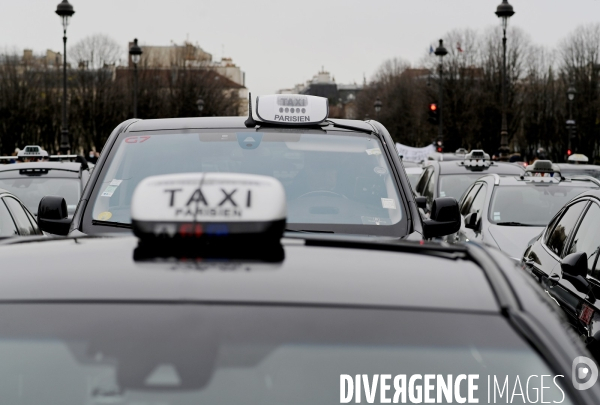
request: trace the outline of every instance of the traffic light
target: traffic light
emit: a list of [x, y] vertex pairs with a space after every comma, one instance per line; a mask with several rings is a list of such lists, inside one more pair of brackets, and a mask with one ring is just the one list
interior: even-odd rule
[[443, 141], [439, 140], [436, 143], [436, 151], [439, 153], [443, 153], [444, 149]]
[[437, 104], [433, 103], [430, 103], [428, 107], [428, 120], [431, 124], [436, 125], [439, 123], [439, 114], [438, 116], [439, 110]]
[[569, 149], [567, 151], [567, 156], [571, 156], [572, 155], [572, 151], [573, 150]]

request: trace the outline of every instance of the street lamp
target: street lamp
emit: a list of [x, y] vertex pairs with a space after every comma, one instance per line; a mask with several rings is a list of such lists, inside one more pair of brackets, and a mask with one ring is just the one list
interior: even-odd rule
[[567, 91], [567, 95], [569, 103], [569, 118], [566, 122], [569, 137], [568, 142], [568, 151], [572, 151], [572, 139], [575, 138], [575, 129], [576, 123], [572, 115], [572, 105], [575, 98], [577, 91], [571, 83]]
[[509, 151], [508, 146], [508, 129], [506, 112], [507, 104], [507, 86], [506, 79], [507, 75], [506, 70], [506, 34], [509, 18], [515, 14], [513, 7], [509, 4], [507, 0], [503, 0], [501, 4], [497, 8], [495, 13], [501, 20], [503, 32], [503, 57], [502, 80], [502, 119], [501, 130], [500, 153], [507, 155]]
[[204, 108], [204, 105], [205, 103], [202, 97], [199, 97], [196, 102], [197, 107], [200, 114], [201, 115]]
[[443, 142], [443, 87], [443, 57], [448, 53], [446, 49], [443, 45], [443, 41], [441, 38], [439, 41], [439, 46], [435, 50], [434, 54], [439, 57], [439, 77], [440, 75], [439, 84], [439, 106], [438, 115], [439, 119], [438, 136], [438, 142]]
[[62, 120], [60, 147], [61, 153], [68, 154], [70, 147], [68, 132], [67, 109], [67, 37], [66, 32], [71, 18], [75, 12], [73, 6], [66, 0], [64, 0], [60, 3], [59, 3], [55, 12], [61, 17], [63, 28], [63, 42], [64, 46], [63, 63], [63, 85]]
[[132, 62], [134, 66], [134, 84], [133, 107], [133, 118], [137, 118], [137, 105], [138, 83], [138, 75], [137, 66], [140, 61], [143, 50], [139, 47], [137, 37], [133, 43], [129, 50], [129, 54]]
[[376, 117], [378, 117], [379, 111], [380, 113], [382, 107], [382, 103], [379, 97], [377, 97], [376, 101], [374, 103], [374, 108], [376, 113]]

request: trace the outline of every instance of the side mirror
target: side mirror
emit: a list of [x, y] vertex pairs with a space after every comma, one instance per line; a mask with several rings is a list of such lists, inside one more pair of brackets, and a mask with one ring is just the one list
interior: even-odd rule
[[473, 230], [477, 229], [477, 213], [469, 213], [465, 218], [465, 228], [473, 229]]
[[561, 267], [563, 274], [563, 279], [568, 281], [580, 292], [584, 294], [590, 294], [590, 299], [593, 299], [593, 293], [591, 293], [590, 284], [586, 277], [588, 269], [587, 258], [587, 253], [583, 252], [577, 252], [568, 255], [561, 260]]
[[425, 210], [427, 205], [427, 198], [423, 196], [417, 196], [419, 197], [415, 197], [415, 200], [417, 207]]
[[587, 252], [577, 252], [568, 255], [562, 259], [561, 263], [561, 267], [563, 274], [568, 276], [575, 277], [582, 276], [580, 277], [586, 278], [588, 269], [587, 256]]
[[461, 220], [459, 208], [457, 200], [451, 197], [440, 197], [433, 201], [431, 210], [430, 219], [423, 221], [424, 235], [425, 238], [433, 238], [448, 235], [457, 232], [460, 228], [461, 224]]
[[88, 170], [89, 168], [89, 166], [87, 160], [81, 155], [77, 155], [75, 160], [76, 162], [81, 164], [81, 169], [84, 170]]
[[67, 204], [64, 198], [57, 196], [46, 196], [41, 199], [38, 208], [38, 223], [41, 230], [48, 233], [58, 235], [67, 235], [69, 231], [71, 223], [71, 219], [68, 218]]

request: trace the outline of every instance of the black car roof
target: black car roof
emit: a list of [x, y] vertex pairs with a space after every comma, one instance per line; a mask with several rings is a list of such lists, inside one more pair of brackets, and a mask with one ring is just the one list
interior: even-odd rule
[[[542, 177], [530, 177], [528, 176], [524, 177], [525, 181], [518, 176], [503, 175], [498, 176], [499, 185], [504, 186], [531, 186], [546, 185], [550, 184], [550, 179]], [[574, 178], [566, 177], [565, 179], [555, 183], [551, 183], [554, 185], [558, 185], [567, 187], [574, 186], [595, 188], [599, 188], [597, 181], [592, 178], [587, 179], [575, 177]]]
[[458, 255], [448, 253], [448, 257], [373, 249], [357, 249], [321, 246], [306, 246], [304, 239], [283, 239], [286, 260], [279, 264], [257, 263], [236, 264], [223, 262], [136, 262], [133, 257], [138, 241], [134, 236], [125, 237], [60, 239], [14, 244], [2, 247], [3, 281], [0, 285], [0, 301], [76, 301], [80, 300], [103, 301], [200, 301], [227, 303], [345, 306], [411, 308], [428, 310], [498, 312], [499, 305], [484, 272], [477, 264]]
[[[139, 120], [128, 126], [125, 132], [137, 132], [167, 130], [194, 129], [238, 129], [251, 130], [245, 126], [246, 117], [193, 117], [191, 118], [177, 118], [159, 119]], [[370, 124], [364, 121], [339, 119], [329, 119], [327, 120], [342, 125], [353, 126], [368, 131], [372, 131], [375, 129]], [[328, 130], [339, 129], [330, 125], [321, 127]], [[297, 129], [302, 127], [291, 126], [277, 126], [276, 127]], [[273, 128], [273, 125], [268, 126]]]
[[580, 171], [589, 170], [600, 170], [600, 165], [586, 164], [563, 163], [562, 163], [558, 163], [559, 168], [564, 169], [571, 171], [571, 170], [575, 171], [582, 170]]
[[435, 163], [439, 164], [439, 171], [441, 175], [454, 174], [476, 174], [480, 173], [482, 176], [489, 173], [494, 173], [512, 175], [510, 174], [519, 175], [525, 172], [522, 167], [515, 164], [503, 162], [495, 162], [491, 165], [483, 170], [479, 171], [472, 170], [464, 166], [461, 161], [442, 161]]
[[25, 163], [20, 163], [12, 164], [0, 165], [0, 173], [4, 172], [17, 171], [25, 169], [36, 169], [40, 168], [42, 169], [57, 170], [68, 172], [73, 172], [77, 175], [81, 170], [81, 164], [73, 162], [29, 162]]

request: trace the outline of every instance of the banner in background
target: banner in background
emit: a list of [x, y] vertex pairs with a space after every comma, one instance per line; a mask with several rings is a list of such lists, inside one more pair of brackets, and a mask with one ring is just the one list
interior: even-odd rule
[[432, 144], [425, 147], [418, 148], [407, 146], [396, 142], [396, 147], [399, 155], [402, 156], [403, 160], [415, 162], [420, 162], [427, 159], [430, 154], [436, 151], [435, 145]]

